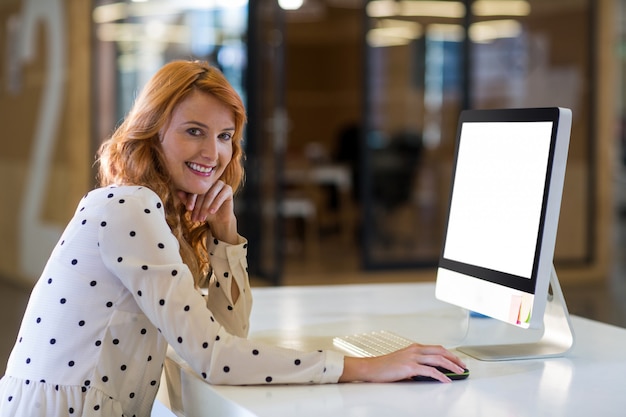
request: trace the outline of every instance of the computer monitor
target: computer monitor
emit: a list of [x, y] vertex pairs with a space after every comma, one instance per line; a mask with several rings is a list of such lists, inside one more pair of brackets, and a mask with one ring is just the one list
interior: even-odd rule
[[[571, 129], [571, 110], [563, 108], [519, 108], [515, 109], [468, 110], [460, 115], [447, 221], [437, 273], [436, 298], [523, 329], [543, 329], [539, 340], [533, 340], [529, 343], [502, 343], [489, 347], [486, 353], [478, 347], [469, 348], [471, 354], [482, 359], [506, 359], [564, 354], [574, 342], [569, 317], [553, 265], [553, 259]], [[560, 303], [560, 327], [567, 326], [572, 338], [556, 336], [546, 326], [545, 314], [549, 299]], [[549, 287], [556, 291], [559, 299], [555, 301]], [[546, 339], [555, 346], [545, 348]]]

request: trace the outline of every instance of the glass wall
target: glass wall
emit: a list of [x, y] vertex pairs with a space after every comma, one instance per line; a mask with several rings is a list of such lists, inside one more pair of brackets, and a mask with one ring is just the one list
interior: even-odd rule
[[593, 58], [591, 44], [593, 6], [591, 1], [490, 0], [425, 2], [376, 0], [368, 2], [366, 11], [369, 29], [366, 36], [368, 49], [367, 101], [363, 156], [366, 169], [364, 264], [370, 268], [433, 265], [438, 261], [446, 212], [457, 119], [463, 108], [542, 107], [558, 106], [571, 108], [574, 116], [570, 153], [556, 255], [556, 262], [584, 262], [588, 260], [593, 242], [592, 223], [589, 218], [594, 199], [592, 182], [594, 154], [592, 145], [593, 107]]
[[95, 0], [93, 10], [95, 93], [94, 148], [120, 122], [139, 88], [163, 63], [176, 58], [206, 59], [221, 68], [248, 105], [249, 121], [246, 137], [246, 184], [237, 204], [242, 231], [250, 240], [250, 270], [278, 284], [282, 275], [327, 275], [373, 269], [429, 267], [437, 264], [443, 235], [457, 118], [463, 108], [561, 106], [573, 109], [574, 121], [570, 153], [557, 250], [557, 262], [586, 263], [594, 243], [594, 113], [593, 20], [596, 4], [590, 0], [464, 0], [460, 1], [384, 0], [340, 0], [306, 1], [298, 10], [283, 10], [275, 0], [249, 2], [242, 0], [172, 0], [126, 1]]

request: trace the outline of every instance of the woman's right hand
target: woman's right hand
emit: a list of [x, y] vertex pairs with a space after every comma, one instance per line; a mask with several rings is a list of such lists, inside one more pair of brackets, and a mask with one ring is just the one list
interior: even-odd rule
[[408, 379], [415, 376], [427, 376], [443, 382], [452, 382], [448, 377], [435, 368], [442, 367], [456, 373], [463, 373], [466, 367], [462, 360], [442, 346], [432, 345], [413, 344], [407, 347], [392, 353], [382, 356], [367, 358], [345, 357], [344, 362], [344, 371], [338, 382], [362, 381], [367, 382], [393, 382]]
[[183, 191], [178, 191], [177, 196], [185, 206], [191, 213], [191, 220], [195, 222], [207, 222], [210, 226], [212, 237], [231, 244], [237, 244], [238, 240], [237, 227], [237, 220], [234, 213], [233, 196], [233, 192], [231, 187], [219, 179], [210, 188], [205, 194], [201, 195], [187, 193]]

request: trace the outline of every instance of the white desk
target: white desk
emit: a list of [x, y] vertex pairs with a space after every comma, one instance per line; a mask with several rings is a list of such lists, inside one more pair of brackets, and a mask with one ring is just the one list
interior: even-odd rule
[[[464, 357], [471, 373], [469, 379], [448, 384], [415, 382], [380, 384], [359, 383], [291, 386], [210, 386], [185, 369], [185, 365], [169, 359], [166, 369], [176, 384], [181, 384], [187, 407], [186, 416], [261, 416], [265, 417], [354, 416], [460, 416], [464, 417], [507, 416], [523, 417], [626, 416], [626, 330], [577, 317], [572, 318], [577, 339], [574, 349], [563, 358], [501, 362], [484, 362]], [[462, 335], [464, 313], [434, 299], [434, 284], [374, 284], [366, 285], [259, 288], [254, 290], [255, 299], [250, 337], [296, 348], [332, 348], [331, 336], [372, 330], [389, 329], [424, 343], [439, 343], [451, 347], [457, 345]], [[174, 398], [172, 405], [175, 413], [183, 398]], [[491, 319], [474, 319], [488, 323]]]

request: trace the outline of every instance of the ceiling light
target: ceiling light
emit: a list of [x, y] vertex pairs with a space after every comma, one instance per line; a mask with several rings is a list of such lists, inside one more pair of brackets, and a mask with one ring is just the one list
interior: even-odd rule
[[465, 16], [465, 7], [462, 2], [454, 1], [400, 1], [400, 15], [405, 16], [425, 16], [432, 17], [455, 18], [461, 18]]
[[527, 0], [510, 0], [506, 1], [490, 0], [476, 0], [472, 6], [472, 11], [474, 15], [479, 16], [525, 16], [529, 15], [531, 11], [531, 7]]
[[405, 0], [401, 1], [387, 0], [376, 0], [368, 3], [366, 10], [368, 16], [373, 17], [391, 17], [396, 16], [415, 17], [419, 16], [428, 17], [457, 18], [462, 18], [465, 14], [465, 7], [463, 3], [459, 1], [411, 1]]
[[368, 45], [375, 47], [383, 47], [407, 45], [412, 41], [422, 36], [423, 32], [422, 26], [418, 23], [393, 19], [380, 19], [376, 24], [376, 28], [369, 30], [367, 36]]
[[370, 47], [379, 47], [402, 46], [407, 45], [412, 41], [406, 37], [402, 36], [396, 36], [392, 33], [385, 29], [370, 29], [367, 34], [367, 42]]
[[389, 17], [398, 15], [398, 3], [393, 0], [377, 0], [375, 1], [371, 1], [367, 4], [366, 8], [366, 12], [368, 16], [373, 17]]
[[518, 37], [522, 31], [522, 25], [516, 20], [509, 19], [507, 20], [497, 20], [474, 23], [470, 27], [469, 34], [472, 41], [478, 43], [487, 43], [498, 39]]
[[304, 1], [302, 0], [278, 0], [278, 3], [280, 7], [284, 10], [298, 10], [303, 5]]

